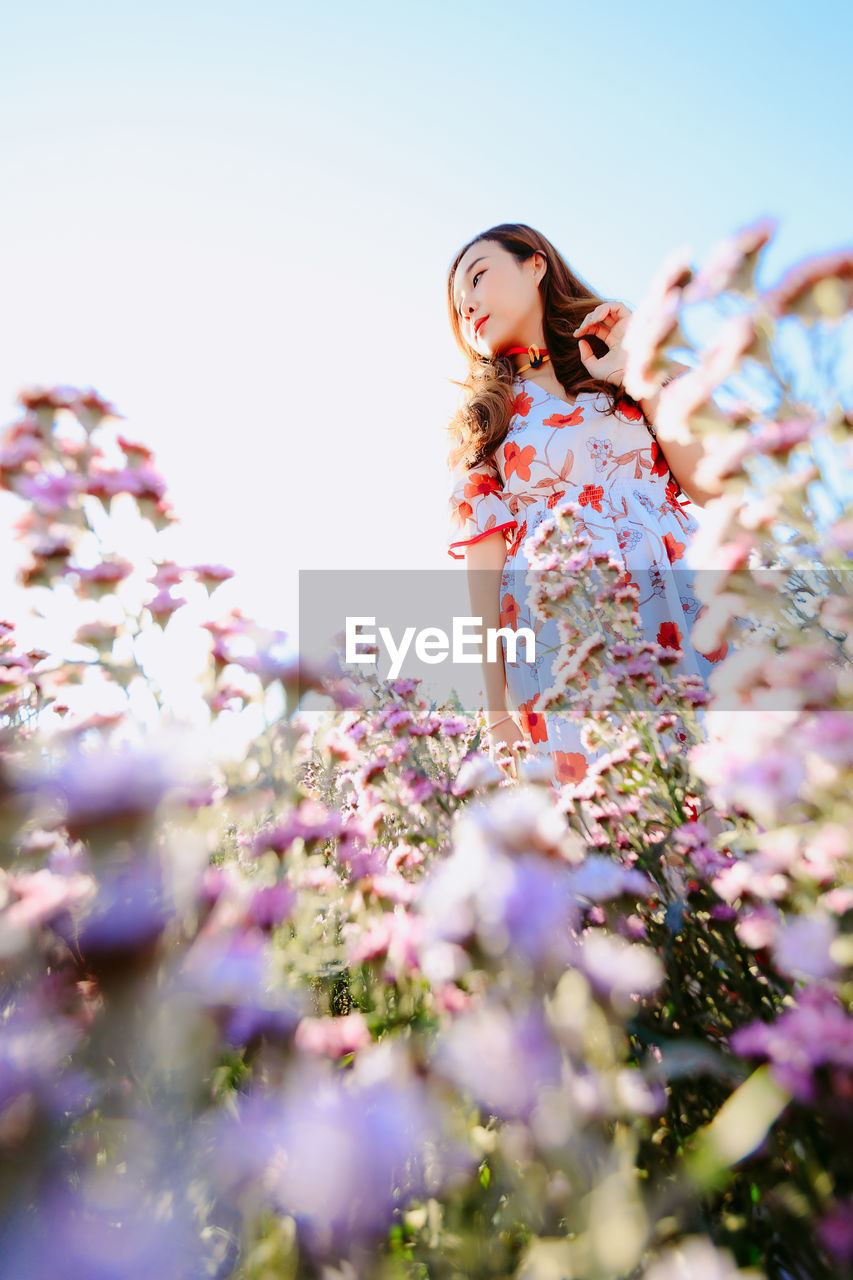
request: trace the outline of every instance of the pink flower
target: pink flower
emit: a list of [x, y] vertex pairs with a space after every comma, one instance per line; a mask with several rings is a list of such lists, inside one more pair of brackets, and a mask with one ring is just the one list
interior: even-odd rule
[[85, 482], [78, 476], [66, 473], [59, 475], [41, 472], [34, 476], [21, 476], [16, 479], [13, 487], [20, 496], [33, 503], [38, 510], [49, 516], [73, 506], [72, 501], [85, 487]]
[[759, 252], [777, 231], [777, 220], [773, 218], [763, 218], [715, 246], [708, 260], [684, 290], [684, 300], [688, 303], [695, 303], [709, 300], [726, 291], [752, 295], [754, 274]]
[[[830, 708], [816, 712], [810, 723], [799, 729], [798, 740], [805, 747], [842, 768], [853, 768], [853, 716], [850, 712]], [[804, 677], [809, 673], [805, 665], [816, 660], [812, 651], [801, 650], [800, 654], [804, 668], [801, 673], [795, 672], [793, 678]], [[828, 677], [824, 692], [831, 697], [834, 681], [830, 672], [819, 673]]]
[[269, 849], [280, 855], [286, 852], [295, 839], [300, 838], [308, 844], [333, 838], [341, 834], [344, 826], [343, 820], [339, 814], [328, 810], [319, 803], [307, 798], [273, 827], [266, 828], [257, 833], [252, 842], [252, 854], [258, 857]]
[[640, 304], [630, 317], [623, 341], [623, 350], [626, 356], [626, 367], [623, 381], [626, 392], [636, 401], [655, 392], [660, 384], [666, 367], [660, 355], [665, 345], [681, 345], [684, 338], [679, 325], [679, 314], [683, 289], [692, 277], [692, 268], [686, 250], [678, 249], [668, 255], [652, 281]]
[[763, 294], [761, 300], [767, 312], [774, 318], [794, 314], [804, 320], [837, 319], [849, 312], [853, 303], [853, 251], [845, 249], [812, 258], [791, 268], [777, 285]]
[[371, 1043], [372, 1038], [364, 1015], [361, 1011], [355, 1010], [344, 1016], [336, 1017], [304, 1017], [297, 1027], [294, 1039], [295, 1048], [307, 1053], [332, 1058], [338, 1058], [353, 1053]]
[[234, 570], [219, 564], [198, 564], [190, 567], [196, 576], [209, 592], [222, 582], [234, 577]]
[[188, 601], [182, 597], [173, 597], [168, 590], [161, 590], [145, 605], [157, 623], [161, 624]]
[[735, 932], [742, 943], [751, 949], [758, 950], [769, 946], [774, 942], [780, 927], [780, 916], [778, 910], [769, 906], [759, 904], [744, 912], [735, 924]]
[[5, 955], [10, 932], [34, 929], [48, 922], [58, 914], [96, 891], [96, 881], [87, 874], [64, 875], [44, 868], [32, 873], [2, 875], [5, 887], [11, 898], [0, 917], [0, 937], [4, 942], [3, 950]]

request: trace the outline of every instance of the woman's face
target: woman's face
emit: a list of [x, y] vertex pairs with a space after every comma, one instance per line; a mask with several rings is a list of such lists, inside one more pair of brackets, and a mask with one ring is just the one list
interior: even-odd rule
[[545, 272], [546, 260], [542, 254], [536, 253], [525, 262], [520, 262], [497, 242], [480, 240], [467, 249], [459, 263], [454, 278], [454, 303], [460, 318], [461, 334], [468, 344], [482, 355], [491, 357], [514, 345], [528, 347], [533, 344], [544, 346], [542, 322], [543, 306], [538, 284]]

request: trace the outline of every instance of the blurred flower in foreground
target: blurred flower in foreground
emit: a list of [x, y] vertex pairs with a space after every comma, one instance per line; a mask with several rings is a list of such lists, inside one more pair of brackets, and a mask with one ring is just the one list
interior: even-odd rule
[[487, 1111], [503, 1119], [528, 1119], [538, 1103], [543, 1089], [558, 1086], [561, 1078], [561, 1057], [559, 1049], [541, 1013], [531, 1008], [520, 1013], [512, 1012], [494, 1000], [488, 1004], [459, 1015], [439, 1040], [435, 1053], [435, 1066], [475, 1099]]
[[156, 1183], [135, 1171], [118, 1172], [113, 1167], [84, 1174], [73, 1188], [57, 1179], [43, 1191], [35, 1210], [21, 1210], [6, 1226], [3, 1241], [3, 1274], [10, 1277], [54, 1277], [69, 1280], [148, 1280], [157, 1275], [175, 1280], [200, 1280], [214, 1273], [192, 1213], [177, 1185], [170, 1186], [167, 1171], [160, 1168]]
[[237, 1101], [237, 1114], [216, 1117], [209, 1147], [212, 1179], [226, 1199], [245, 1196], [295, 1219], [301, 1240], [314, 1255], [332, 1256], [377, 1239], [388, 1229], [395, 1207], [415, 1195], [433, 1194], [455, 1174], [467, 1175], [473, 1159], [444, 1133], [441, 1113], [424, 1084], [410, 1072], [396, 1045], [364, 1049], [352, 1070], [342, 1075], [321, 1060], [296, 1064], [282, 1090], [273, 1094], [260, 1091]]
[[739, 1270], [728, 1251], [719, 1250], [705, 1237], [691, 1237], [668, 1249], [644, 1274], [644, 1280], [762, 1280], [762, 1273], [754, 1269]]
[[853, 1021], [832, 991], [814, 986], [798, 994], [796, 1005], [787, 1009], [772, 1023], [757, 1021], [738, 1029], [731, 1037], [732, 1048], [744, 1057], [758, 1057], [770, 1061], [772, 1071], [782, 1087], [788, 1090], [802, 1103], [815, 1103], [818, 1091], [817, 1072], [824, 1067], [831, 1079], [836, 1079], [839, 1100], [849, 1099], [853, 1094]]
[[188, 741], [185, 735], [163, 733], [152, 743], [89, 746], [82, 742], [71, 742], [55, 762], [44, 767], [35, 759], [18, 767], [17, 787], [23, 792], [31, 793], [48, 800], [58, 800], [62, 807], [62, 820], [72, 838], [108, 843], [142, 834], [149, 830], [159, 805], [169, 792], [178, 791], [193, 781], [192, 765], [188, 761]]
[[218, 935], [203, 935], [196, 939], [184, 957], [174, 981], [174, 991], [180, 997], [191, 997], [199, 1009], [207, 1011], [221, 1027], [226, 1038], [231, 1044], [244, 1044], [261, 1035], [278, 1040], [289, 1040], [303, 1013], [304, 997], [301, 992], [282, 985], [275, 972], [273, 950], [265, 934], [259, 931]]

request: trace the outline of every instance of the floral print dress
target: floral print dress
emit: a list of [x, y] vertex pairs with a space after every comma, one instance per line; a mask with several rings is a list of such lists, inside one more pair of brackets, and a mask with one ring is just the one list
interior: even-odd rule
[[508, 553], [501, 581], [500, 627], [530, 627], [536, 635], [536, 662], [525, 661], [525, 643], [518, 644], [515, 662], [508, 661], [506, 639], [502, 637], [509, 703], [535, 754], [551, 756], [557, 785], [581, 782], [590, 763], [605, 752], [583, 746], [580, 725], [563, 714], [533, 712], [535, 699], [552, 685], [561, 661], [556, 621], [543, 622], [531, 609], [532, 587], [524, 583], [530, 564], [524, 541], [562, 502], [573, 501], [584, 511], [579, 525], [591, 539], [591, 550], [608, 550], [635, 574], [640, 591], [639, 611], [644, 635], [662, 645], [678, 646], [684, 655], [669, 671], [697, 674], [705, 681], [725, 651], [702, 656], [688, 639], [700, 607], [686, 565], [678, 566], [698, 525], [688, 500], [671, 474], [664, 455], [637, 405], [621, 396], [612, 415], [603, 393], [580, 392], [572, 405], [519, 375], [512, 386], [515, 396], [507, 437], [488, 461], [468, 471], [461, 462], [451, 466], [450, 521], [446, 550], [455, 559], [465, 559], [466, 547], [495, 530], [504, 530]]

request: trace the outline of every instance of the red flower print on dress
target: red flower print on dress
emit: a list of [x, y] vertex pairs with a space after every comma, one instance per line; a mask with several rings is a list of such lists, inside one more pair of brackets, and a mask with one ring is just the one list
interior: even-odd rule
[[653, 439], [651, 453], [652, 457], [651, 476], [664, 476], [669, 474], [669, 467], [666, 458], [656, 440]]
[[526, 733], [534, 743], [548, 741], [546, 725], [544, 714], [532, 710], [535, 699], [531, 698], [527, 702], [521, 703], [518, 709], [522, 731]]
[[472, 472], [465, 485], [464, 494], [466, 498], [472, 498], [481, 495], [486, 495], [499, 492], [500, 488], [498, 481], [495, 477], [486, 473]]
[[664, 647], [678, 649], [682, 649], [682, 633], [676, 624], [670, 621], [662, 623], [659, 628], [656, 637], [657, 643]]
[[586, 756], [581, 753], [570, 752], [555, 750], [551, 754], [555, 769], [555, 779], [561, 786], [569, 783], [576, 784], [582, 781], [588, 770], [588, 762]]
[[503, 597], [501, 602], [500, 623], [500, 627], [511, 626], [515, 630], [520, 613], [519, 605], [511, 593], [507, 592]]
[[572, 426], [580, 424], [583, 420], [583, 410], [579, 405], [570, 415], [556, 413], [551, 415], [543, 420], [543, 425], [547, 427], [563, 428], [570, 425]]
[[690, 501], [683, 492], [675, 479], [671, 478], [666, 487], [666, 499], [665, 504], [675, 515], [683, 529], [690, 528], [691, 518], [689, 507]]
[[622, 394], [616, 397], [615, 409], [626, 418], [633, 422], [646, 420], [641, 408], [626, 394]]
[[689, 501], [677, 481], [672, 477], [668, 482], [666, 486], [666, 501], [671, 506], [679, 509]]
[[547, 508], [553, 508], [559, 500], [565, 496], [565, 490], [557, 491], [550, 495], [547, 501]]
[[667, 533], [664, 537], [664, 545], [671, 564], [677, 560], [682, 558], [687, 544], [676, 541], [672, 534]]
[[592, 505], [597, 512], [601, 513], [601, 503], [603, 496], [603, 487], [599, 485], [585, 485], [578, 497], [578, 501], [581, 506]]
[[508, 547], [507, 556], [512, 557], [517, 553], [527, 533], [527, 523], [525, 520], [521, 525], [514, 533], [511, 541]]
[[530, 480], [530, 463], [535, 457], [535, 446], [529, 444], [522, 449], [513, 442], [509, 442], [504, 445], [504, 453], [505, 471], [507, 478], [514, 472], [522, 480]]
[[466, 501], [460, 501], [456, 508], [456, 516], [460, 522], [465, 522], [473, 515], [473, 507]]
[[512, 404], [512, 414], [522, 417], [526, 417], [533, 403], [533, 398], [528, 394], [524, 392], [519, 392], [515, 397]]

